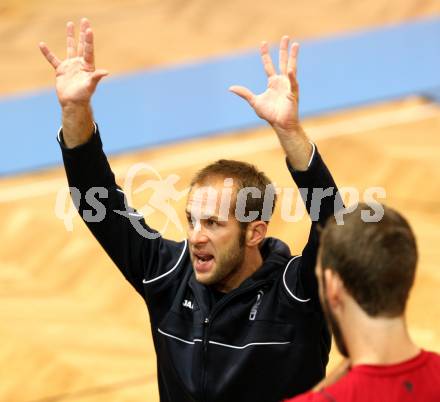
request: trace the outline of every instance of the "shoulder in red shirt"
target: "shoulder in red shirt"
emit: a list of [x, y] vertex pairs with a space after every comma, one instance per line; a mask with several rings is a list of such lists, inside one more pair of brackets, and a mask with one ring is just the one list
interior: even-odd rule
[[339, 381], [331, 386], [319, 392], [310, 392], [284, 402], [405, 402], [440, 402], [440, 355], [432, 352], [422, 351], [419, 355], [411, 359], [398, 364], [390, 365], [360, 365], [353, 367], [349, 373]]

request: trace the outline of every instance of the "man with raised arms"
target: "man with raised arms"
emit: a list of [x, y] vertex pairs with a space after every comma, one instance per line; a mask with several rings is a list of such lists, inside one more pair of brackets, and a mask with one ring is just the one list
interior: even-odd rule
[[[318, 245], [317, 225], [327, 219], [341, 203], [335, 184], [315, 145], [309, 141], [299, 122], [296, 71], [298, 44], [289, 45], [289, 37], [281, 38], [278, 74], [274, 68], [266, 42], [261, 45], [261, 56], [268, 79], [267, 91], [257, 96], [244, 87], [234, 86], [229, 90], [245, 99], [260, 117], [272, 126], [286, 155], [286, 166], [297, 186], [307, 191], [305, 202], [308, 211], [314, 210], [309, 238], [302, 255], [292, 256], [287, 245], [280, 240], [266, 237], [267, 227], [274, 204], [267, 213], [264, 202], [273, 187], [266, 175], [250, 164], [231, 160], [216, 161], [199, 171], [192, 181], [186, 209], [188, 220], [187, 240], [178, 242], [166, 239], [156, 232], [154, 236], [142, 236], [131, 221], [140, 214], [126, 205], [126, 197], [116, 182], [102, 148], [101, 136], [94, 121], [90, 101], [98, 83], [108, 72], [94, 68], [93, 30], [85, 18], [80, 25], [79, 41], [75, 43], [73, 22], [67, 24], [67, 58], [61, 62], [44, 43], [40, 44], [41, 51], [55, 70], [57, 95], [62, 109], [62, 127], [58, 136], [69, 184], [80, 192], [79, 212], [84, 219], [84, 211], [89, 208], [83, 195], [92, 188], [100, 188], [99, 199], [106, 207], [105, 218], [96, 223], [85, 219], [88, 227], [122, 273], [146, 302], [149, 310], [152, 334], [157, 357], [158, 382], [161, 401], [230, 401], [247, 400], [269, 402], [292, 396], [309, 389], [324, 376], [330, 347], [330, 335], [320, 306], [314, 268]], [[220, 195], [232, 182], [231, 208], [221, 208]], [[203, 188], [210, 188], [219, 197], [210, 202]], [[155, 233], [142, 218], [135, 221], [149, 233]], [[320, 205], [312, 202], [312, 195], [321, 194]]]

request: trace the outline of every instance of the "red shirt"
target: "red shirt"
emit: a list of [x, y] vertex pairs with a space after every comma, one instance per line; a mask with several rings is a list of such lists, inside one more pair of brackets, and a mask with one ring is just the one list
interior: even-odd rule
[[417, 356], [400, 364], [378, 366], [374, 365], [358, 365], [353, 367], [350, 372], [334, 384], [318, 392], [309, 392], [284, 402], [440, 402], [440, 355], [431, 352], [423, 351]]

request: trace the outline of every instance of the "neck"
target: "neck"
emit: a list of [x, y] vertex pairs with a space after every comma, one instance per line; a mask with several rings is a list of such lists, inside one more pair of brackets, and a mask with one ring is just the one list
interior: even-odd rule
[[352, 365], [366, 364], [379, 365], [396, 364], [414, 357], [421, 351], [412, 341], [408, 333], [404, 316], [394, 317], [396, 318], [372, 317], [368, 316], [358, 305], [350, 307], [358, 311], [353, 311], [341, 326]]
[[263, 260], [260, 251], [258, 248], [259, 247], [250, 249], [246, 247], [244, 258], [242, 264], [230, 273], [223, 281], [216, 284], [215, 287], [217, 290], [225, 293], [229, 292], [239, 287], [245, 280], [251, 276], [262, 266]]

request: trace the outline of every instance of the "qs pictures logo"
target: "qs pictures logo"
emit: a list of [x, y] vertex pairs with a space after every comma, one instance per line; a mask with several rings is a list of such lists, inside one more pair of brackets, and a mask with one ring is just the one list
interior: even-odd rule
[[[113, 211], [128, 218], [139, 234], [147, 238], [157, 238], [166, 231], [170, 223], [174, 225], [182, 233], [184, 230], [175, 208], [171, 205], [170, 201], [178, 201], [188, 194], [189, 188], [179, 191], [175, 186], [181, 178], [176, 174], [171, 174], [164, 178], [152, 167], [145, 163], [138, 163], [130, 167], [124, 180], [125, 207], [125, 211]], [[148, 218], [152, 214], [157, 212], [162, 213], [166, 218], [165, 222], [158, 232], [152, 231], [145, 225], [144, 218]], [[135, 211], [128, 206], [134, 205], [132, 196], [149, 190], [152, 193], [145, 205]], [[140, 176], [150, 176], [140, 186], [134, 187], [135, 179]]]
[[[127, 218], [139, 234], [146, 238], [154, 239], [164, 234], [170, 224], [174, 225], [178, 231], [183, 232], [183, 227], [176, 211], [170, 202], [178, 201], [189, 193], [189, 188], [179, 191], [176, 186], [180, 179], [179, 175], [171, 174], [163, 178], [157, 170], [145, 163], [138, 163], [131, 166], [125, 177], [123, 190], [116, 188], [116, 194], [109, 194], [109, 189], [102, 187], [92, 187], [83, 194], [76, 187], [62, 188], [58, 191], [55, 204], [55, 215], [64, 222], [67, 231], [73, 231], [73, 219], [76, 214], [76, 210], [80, 211], [80, 214], [85, 222], [102, 222], [109, 214], [114, 213]], [[165, 222], [159, 230], [153, 230], [146, 225], [145, 219], [157, 212], [165, 216]], [[134, 195], [138, 195], [143, 192], [151, 194], [146, 203], [141, 207], [136, 209], [132, 208]], [[123, 208], [108, 210], [109, 196], [122, 197]], [[135, 182], [140, 177], [149, 177], [140, 185], [135, 188]]]

